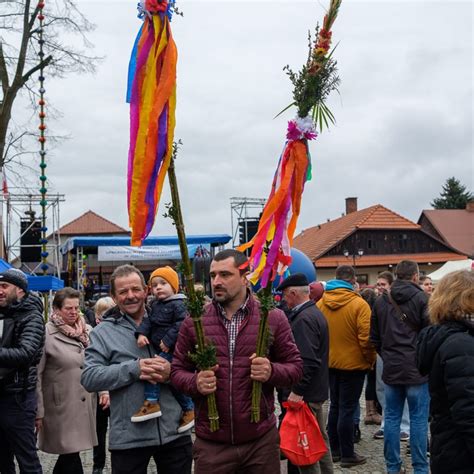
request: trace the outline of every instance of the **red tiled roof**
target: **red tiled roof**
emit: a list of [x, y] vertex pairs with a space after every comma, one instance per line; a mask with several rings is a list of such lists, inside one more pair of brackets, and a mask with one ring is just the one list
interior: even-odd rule
[[103, 217], [90, 210], [82, 215], [61, 227], [59, 230], [60, 235], [83, 235], [118, 234], [124, 234], [129, 235], [129, 232], [125, 229], [117, 225]]
[[[361, 258], [357, 257], [356, 262], [357, 267], [363, 267], [396, 265], [402, 260], [413, 260], [420, 264], [425, 263], [443, 263], [447, 261], [458, 260], [464, 260], [468, 257], [452, 252], [439, 252], [435, 253], [402, 254], [380, 255], [363, 255]], [[342, 265], [353, 263], [344, 256], [326, 256], [315, 260], [314, 262], [317, 268], [333, 268]]]
[[438, 210], [423, 210], [418, 223], [424, 215], [439, 234], [449, 245], [462, 252], [470, 256], [474, 255], [474, 212], [470, 212], [465, 209], [442, 209]]
[[304, 230], [299, 235], [294, 238], [293, 246], [307, 255], [313, 261], [328, 251], [332, 247], [358, 229], [390, 229], [401, 230], [420, 229], [420, 225], [413, 222], [379, 204], [348, 214], [332, 221]]

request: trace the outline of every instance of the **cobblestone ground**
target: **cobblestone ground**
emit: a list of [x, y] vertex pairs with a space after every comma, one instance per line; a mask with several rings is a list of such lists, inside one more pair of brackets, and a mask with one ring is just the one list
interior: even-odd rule
[[[383, 455], [383, 440], [377, 440], [373, 439], [373, 433], [379, 428], [376, 426], [365, 426], [362, 421], [360, 428], [362, 433], [362, 438], [355, 448], [357, 453], [367, 456], [368, 462], [360, 467], [349, 469], [342, 469], [339, 464], [335, 464], [335, 474], [358, 474], [362, 473], [369, 474], [381, 474], [386, 473]], [[45, 454], [40, 452], [40, 457], [45, 474], [51, 474], [57, 457], [58, 456]], [[85, 474], [90, 474], [92, 471], [92, 450], [81, 453]], [[406, 443], [401, 443], [401, 448], [402, 458], [408, 474], [412, 474], [411, 465], [411, 458], [405, 454], [406, 450]], [[111, 474], [109, 455], [104, 473], [104, 474]], [[152, 460], [149, 467], [148, 472], [152, 474], [157, 472]], [[280, 474], [287, 474], [286, 462], [282, 462]], [[361, 400], [361, 414], [364, 414], [363, 400]], [[174, 473], [161, 473], [164, 474], [176, 474]]]

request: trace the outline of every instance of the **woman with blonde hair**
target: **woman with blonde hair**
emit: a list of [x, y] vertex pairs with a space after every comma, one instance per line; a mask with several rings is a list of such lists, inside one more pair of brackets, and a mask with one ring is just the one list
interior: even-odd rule
[[447, 274], [438, 284], [429, 301], [430, 318], [433, 325], [420, 332], [417, 351], [418, 367], [421, 373], [429, 375], [429, 386], [431, 398], [431, 474], [472, 474], [474, 470], [474, 272], [463, 270]]

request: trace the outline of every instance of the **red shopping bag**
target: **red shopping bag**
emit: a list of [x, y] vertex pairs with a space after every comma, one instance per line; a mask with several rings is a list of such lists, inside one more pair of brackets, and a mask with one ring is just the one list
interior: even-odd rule
[[321, 459], [328, 450], [323, 438], [316, 419], [308, 406], [305, 402], [295, 402], [287, 401], [282, 404], [287, 410], [280, 427], [280, 448], [282, 452], [293, 465], [300, 466], [311, 465]]

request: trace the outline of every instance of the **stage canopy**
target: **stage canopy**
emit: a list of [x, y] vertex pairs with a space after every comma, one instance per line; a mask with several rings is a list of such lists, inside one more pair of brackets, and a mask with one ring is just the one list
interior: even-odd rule
[[[67, 240], [61, 248], [61, 252], [65, 254], [79, 247], [85, 248], [96, 247], [130, 247], [130, 237], [74, 237]], [[208, 235], [188, 235], [186, 239], [188, 245], [204, 245], [208, 244], [212, 246], [219, 246], [227, 244], [231, 240], [231, 236], [227, 234], [212, 234]], [[177, 236], [158, 236], [156, 237], [149, 237], [142, 242], [142, 247], [147, 247], [154, 246], [158, 247], [163, 246], [175, 246], [179, 245]]]

